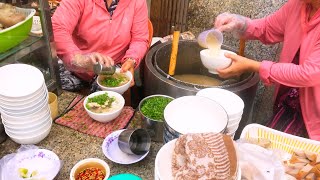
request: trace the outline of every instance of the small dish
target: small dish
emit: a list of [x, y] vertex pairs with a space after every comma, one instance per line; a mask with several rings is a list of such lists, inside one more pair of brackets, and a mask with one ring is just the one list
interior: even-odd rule
[[121, 151], [118, 145], [118, 139], [121, 132], [125, 130], [123, 129], [121, 130], [119, 130], [115, 131], [107, 136], [103, 142], [102, 146], [102, 150], [105, 156], [110, 160], [116, 163], [121, 164], [132, 164], [140, 161], [146, 157], [148, 155], [149, 151], [146, 153], [142, 155], [136, 155], [124, 153], [125, 152]]

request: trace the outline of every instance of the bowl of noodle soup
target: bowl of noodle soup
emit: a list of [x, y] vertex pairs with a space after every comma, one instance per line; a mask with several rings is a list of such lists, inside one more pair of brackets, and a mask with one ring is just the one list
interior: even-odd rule
[[117, 68], [114, 74], [112, 75], [99, 75], [97, 79], [97, 83], [102, 90], [112, 91], [122, 94], [129, 89], [130, 85], [131, 82], [133, 77], [130, 71], [123, 73], [120, 72], [120, 68]]
[[83, 103], [85, 109], [89, 116], [95, 120], [101, 122], [105, 123], [113, 120], [120, 115], [125, 103], [125, 101], [122, 95], [116, 92], [110, 91], [99, 91], [93, 93], [86, 97]]

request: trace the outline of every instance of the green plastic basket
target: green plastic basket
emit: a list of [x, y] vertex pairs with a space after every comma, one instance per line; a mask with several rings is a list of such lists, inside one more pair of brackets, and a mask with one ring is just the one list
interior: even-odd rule
[[16, 7], [16, 11], [23, 13], [26, 15], [26, 19], [12, 26], [1, 31], [0, 32], [0, 53], [2, 53], [18, 45], [23, 41], [28, 38], [28, 35], [31, 29], [33, 21], [33, 16], [35, 15], [36, 11], [35, 9], [28, 9], [20, 8]]

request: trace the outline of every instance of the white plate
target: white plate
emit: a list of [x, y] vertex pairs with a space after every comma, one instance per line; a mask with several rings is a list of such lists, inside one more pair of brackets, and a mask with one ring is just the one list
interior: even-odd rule
[[[21, 178], [19, 172], [19, 168], [24, 168], [28, 169], [29, 174], [28, 172], [29, 178], [32, 171], [37, 171], [37, 175], [33, 177], [35, 178], [33, 179], [39, 179], [43, 178], [47, 180], [49, 180], [54, 179], [54, 178], [58, 173], [60, 169], [61, 164], [59, 158], [54, 152], [44, 149], [33, 149], [24, 151], [18, 153], [4, 165], [2, 173], [2, 177], [3, 179], [20, 180], [25, 180]], [[30, 179], [28, 178], [24, 178], [26, 179]]]
[[[175, 143], [177, 139], [175, 139], [165, 144], [159, 151], [156, 156], [155, 163], [155, 175], [154, 179], [157, 180], [171, 180], [173, 179], [172, 174], [172, 170], [171, 172], [172, 166], [171, 161], [175, 144]], [[238, 165], [236, 178], [237, 180], [241, 180], [241, 169], [239, 165]]]
[[146, 157], [148, 155], [149, 151], [146, 154], [142, 155], [133, 155], [122, 152], [118, 146], [118, 138], [121, 132], [125, 130], [123, 129], [121, 130], [119, 130], [115, 131], [107, 136], [104, 141], [102, 145], [102, 149], [105, 156], [110, 160], [116, 163], [121, 164], [132, 164], [140, 161]]
[[172, 166], [171, 161], [175, 144], [175, 143], [177, 139], [175, 139], [171, 141], [162, 146], [158, 153], [157, 153], [155, 161], [155, 179], [162, 180], [169, 180], [173, 179], [172, 172]]
[[42, 72], [38, 69], [37, 68], [30, 65], [24, 64], [9, 64], [11, 65], [7, 65], [0, 68], [0, 85], [1, 83], [0, 94], [2, 96], [4, 96], [4, 98], [19, 98], [27, 96], [34, 93], [39, 90], [42, 86], [44, 82], [44, 78]]
[[164, 111], [164, 118], [167, 124], [173, 129], [181, 134], [194, 133], [206, 133], [213, 132], [218, 133], [223, 132], [227, 125], [228, 121], [228, 116], [226, 112], [222, 106], [216, 102], [208, 98], [203, 97], [199, 96], [183, 96], [172, 101], [167, 105]]

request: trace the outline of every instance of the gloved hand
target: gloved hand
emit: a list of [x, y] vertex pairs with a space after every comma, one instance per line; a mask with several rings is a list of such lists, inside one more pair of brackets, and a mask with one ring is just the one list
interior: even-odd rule
[[114, 64], [114, 60], [108, 56], [99, 53], [93, 52], [95, 53], [85, 54], [75, 54], [73, 58], [71, 60], [72, 70], [77, 72], [81, 72], [92, 71], [93, 69], [93, 65], [97, 63], [98, 62], [102, 65], [106, 67], [113, 66]]
[[234, 35], [238, 36], [242, 34], [246, 29], [246, 21], [245, 17], [237, 14], [231, 14], [226, 12], [219, 15], [217, 17], [214, 23], [214, 27], [220, 31], [223, 32], [223, 31], [227, 32], [231, 32], [235, 34]]

